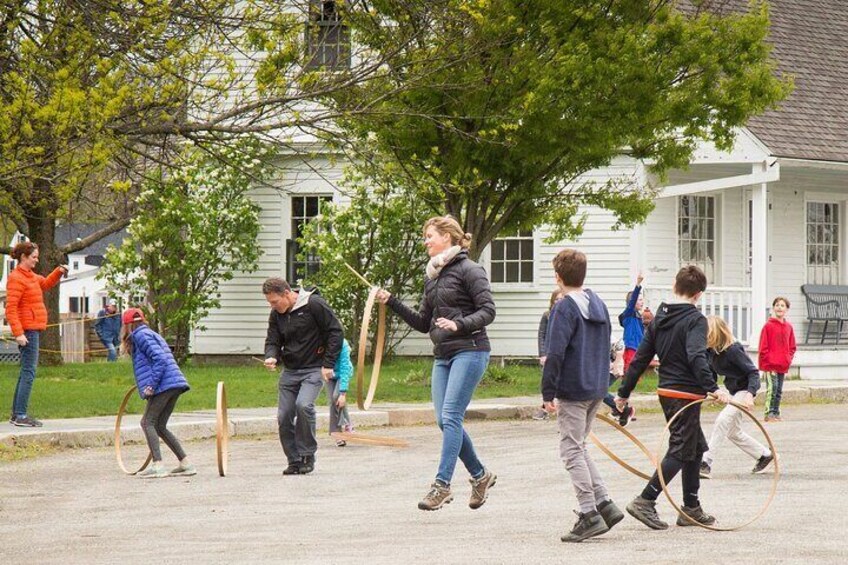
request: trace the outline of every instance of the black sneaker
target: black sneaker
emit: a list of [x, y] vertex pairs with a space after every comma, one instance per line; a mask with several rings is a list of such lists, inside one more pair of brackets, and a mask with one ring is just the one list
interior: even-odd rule
[[[700, 505], [693, 508], [685, 506], [681, 507], [682, 511], [693, 520], [704, 525], [711, 525], [715, 524], [716, 520], [714, 517], [704, 512]], [[676, 523], [679, 526], [693, 526], [693, 522], [679, 513]]]
[[289, 462], [288, 467], [283, 471], [283, 475], [297, 475], [301, 473], [301, 461], [297, 461], [293, 462]]
[[619, 416], [619, 424], [624, 427], [634, 418], [635, 412], [635, 408], [629, 405], [628, 405], [621, 412]]
[[624, 519], [624, 515], [617, 506], [611, 500], [607, 500], [598, 505], [598, 510], [602, 517], [608, 529], [610, 529], [622, 520]]
[[664, 530], [668, 528], [668, 524], [662, 521], [655, 510], [656, 502], [645, 499], [638, 495], [634, 500], [629, 503], [626, 507], [627, 512], [636, 519], [652, 529], [659, 530]]
[[302, 456], [302, 460], [299, 473], [302, 474], [306, 474], [310, 473], [314, 470], [315, 462], [315, 456], [313, 455]]
[[567, 534], [561, 536], [561, 541], [566, 542], [580, 542], [586, 539], [608, 532], [609, 529], [600, 513], [596, 510], [586, 513], [577, 513], [578, 519], [571, 531]]
[[32, 417], [27, 416], [25, 417], [16, 417], [12, 422], [15, 426], [24, 427], [41, 427], [43, 426], [42, 422]]
[[700, 465], [699, 472], [699, 476], [703, 479], [711, 479], [711, 466], [705, 462], [702, 461]]
[[752, 470], [752, 474], [759, 474], [763, 473], [770, 464], [775, 460], [773, 455], [768, 456], [761, 456], [756, 463]]

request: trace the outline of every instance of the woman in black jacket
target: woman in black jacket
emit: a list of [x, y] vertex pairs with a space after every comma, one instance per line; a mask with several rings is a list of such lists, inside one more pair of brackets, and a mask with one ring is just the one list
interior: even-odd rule
[[485, 503], [489, 488], [494, 485], [497, 477], [485, 468], [478, 458], [470, 438], [463, 427], [465, 412], [488, 364], [490, 345], [485, 327], [495, 319], [495, 307], [486, 273], [482, 267], [468, 258], [469, 234], [464, 233], [458, 222], [450, 217], [433, 217], [424, 224], [424, 244], [430, 257], [422, 302], [417, 313], [381, 288], [377, 295], [378, 300], [387, 305], [415, 330], [429, 334], [434, 346], [434, 360], [431, 379], [431, 390], [437, 423], [443, 432], [442, 452], [436, 479], [418, 507], [423, 510], [436, 510], [453, 500], [450, 483], [459, 457], [471, 475], [472, 490], [469, 505], [474, 510]]
[[[708, 357], [713, 372], [718, 375], [724, 375], [724, 384], [734, 401], [749, 408], [753, 407], [755, 397], [760, 387], [759, 371], [748, 356], [742, 344], [736, 341], [725, 321], [718, 316], [709, 316], [707, 337]], [[772, 463], [774, 458], [769, 449], [742, 430], [742, 423], [745, 418], [738, 408], [728, 404], [717, 417], [708, 444], [710, 449], [704, 453], [700, 469], [700, 477], [709, 479], [715, 454], [722, 443], [728, 439], [756, 461], [751, 473], [760, 474]]]

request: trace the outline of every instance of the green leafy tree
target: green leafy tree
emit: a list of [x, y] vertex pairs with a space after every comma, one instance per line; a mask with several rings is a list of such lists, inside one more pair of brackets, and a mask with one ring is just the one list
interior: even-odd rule
[[[399, 296], [411, 296], [421, 293], [426, 256], [422, 244], [421, 227], [428, 216], [428, 208], [419, 201], [410, 198], [391, 183], [391, 175], [383, 174], [392, 168], [376, 167], [362, 163], [348, 168], [340, 188], [350, 202], [325, 208], [321, 217], [307, 225], [299, 241], [304, 255], [317, 255], [321, 261], [320, 269], [303, 282], [319, 287], [342, 321], [347, 338], [356, 348], [368, 289], [344, 264], [350, 265], [372, 284], [380, 286]], [[388, 317], [387, 341], [389, 351], [410, 332], [407, 324], [398, 324], [396, 317]], [[375, 313], [372, 322], [375, 329], [377, 317]]]
[[[501, 232], [549, 224], [555, 238], [579, 236], [582, 225], [581, 207], [593, 204], [614, 212], [621, 226], [642, 222], [652, 208], [653, 190], [625, 183], [581, 183], [581, 174], [609, 164], [613, 158], [625, 152], [648, 163], [656, 174], [687, 165], [698, 142], [708, 139], [723, 150], [732, 147], [735, 129], [788, 96], [791, 80], [777, 78], [767, 39], [769, 20], [766, 2], [753, 0], [746, 12], [722, 12], [722, 2], [694, 1], [686, 12], [669, 0], [560, 0], [556, 1], [500, 0], [413, 2], [405, 0], [381, 0], [372, 4], [379, 17], [356, 17], [357, 39], [376, 55], [398, 50], [387, 73], [376, 80], [327, 96], [327, 103], [336, 108], [353, 158], [385, 165], [398, 174], [396, 183], [435, 212], [454, 214], [474, 237], [470, 255], [476, 257]], [[372, 112], [346, 116], [344, 110], [365, 104], [370, 99]], [[397, 85], [426, 73], [427, 77], [398, 92]]]
[[232, 279], [234, 271], [251, 272], [256, 269], [260, 251], [256, 242], [260, 229], [258, 207], [247, 194], [253, 185], [269, 176], [268, 150], [253, 140], [222, 151], [218, 159], [191, 148], [186, 148], [179, 168], [163, 171], [158, 180], [148, 180], [138, 199], [138, 210], [128, 229], [129, 235], [118, 249], [111, 248], [107, 254], [107, 261], [99, 275], [107, 280], [111, 288], [130, 296], [145, 295], [150, 322], [172, 347], [178, 362], [183, 363], [188, 355], [191, 329], [205, 329], [198, 323], [214, 308], [220, 307], [219, 283]]

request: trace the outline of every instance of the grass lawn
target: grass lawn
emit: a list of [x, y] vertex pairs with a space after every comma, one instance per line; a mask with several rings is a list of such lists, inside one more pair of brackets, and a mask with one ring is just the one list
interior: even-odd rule
[[[39, 367], [30, 402], [30, 413], [39, 419], [68, 418], [115, 414], [121, 399], [128, 388], [134, 384], [131, 361], [122, 360], [115, 363], [97, 362], [85, 364], [69, 364], [59, 367]], [[215, 408], [217, 381], [226, 382], [229, 406], [243, 408], [276, 406], [278, 373], [271, 373], [258, 364], [245, 366], [188, 366], [184, 370], [192, 390], [181, 398], [178, 405], [179, 412]], [[397, 359], [384, 364], [374, 402], [430, 402], [429, 376], [432, 361]], [[485, 398], [539, 395], [540, 371], [538, 367], [513, 365], [502, 367], [491, 364], [474, 398]], [[18, 365], [0, 363], [0, 395], [10, 407], [17, 380]], [[656, 390], [656, 376], [652, 373], [647, 373], [636, 389], [643, 392]], [[129, 412], [143, 412], [144, 403], [137, 397], [129, 406]], [[355, 383], [351, 383], [349, 401], [355, 404]], [[327, 404], [323, 392], [317, 403]], [[366, 379], [370, 374], [370, 366], [366, 371]]]

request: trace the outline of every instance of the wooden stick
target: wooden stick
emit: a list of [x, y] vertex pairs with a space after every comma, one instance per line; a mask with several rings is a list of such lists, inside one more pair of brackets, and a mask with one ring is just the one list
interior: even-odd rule
[[367, 286], [370, 288], [374, 286], [364, 277], [364, 276], [359, 273], [351, 266], [347, 263], [345, 261], [344, 265], [361, 281]]

